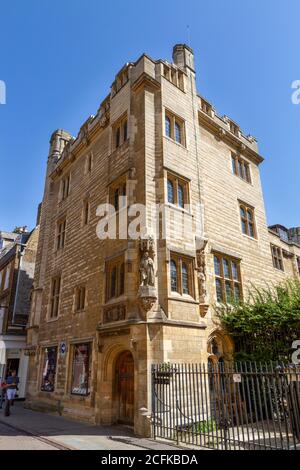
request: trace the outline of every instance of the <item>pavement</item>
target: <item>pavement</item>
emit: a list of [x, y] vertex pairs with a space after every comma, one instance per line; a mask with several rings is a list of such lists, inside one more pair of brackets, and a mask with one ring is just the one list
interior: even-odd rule
[[33, 437], [29, 436], [28, 435], [24, 436], [24, 432], [20, 432], [12, 428], [7, 426], [6, 424], [0, 423], [0, 450], [57, 450], [57, 448], [52, 445]]
[[59, 450], [140, 450], [145, 449], [152, 450], [170, 450], [174, 452], [178, 447], [150, 439], [140, 438], [134, 435], [132, 428], [124, 426], [101, 426], [79, 422], [58, 415], [34, 411], [24, 408], [24, 402], [15, 402], [15, 406], [11, 408], [12, 414], [8, 417], [4, 417], [4, 409], [0, 410], [0, 449], [31, 449], [42, 450], [46, 449]]

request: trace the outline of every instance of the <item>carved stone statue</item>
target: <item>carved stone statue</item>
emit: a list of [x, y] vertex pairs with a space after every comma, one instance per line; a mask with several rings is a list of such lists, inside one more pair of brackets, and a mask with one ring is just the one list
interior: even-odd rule
[[141, 259], [140, 266], [141, 282], [140, 286], [153, 286], [155, 285], [154, 276], [154, 265], [153, 260], [150, 256], [148, 251], [145, 251]]
[[198, 270], [199, 289], [199, 294], [201, 298], [206, 296], [206, 276], [204, 272], [204, 267], [201, 266]]

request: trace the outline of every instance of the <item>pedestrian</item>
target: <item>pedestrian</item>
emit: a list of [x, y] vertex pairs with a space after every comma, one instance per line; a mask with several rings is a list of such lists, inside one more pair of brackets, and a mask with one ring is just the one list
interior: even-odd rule
[[16, 394], [17, 389], [18, 391], [19, 377], [17, 377], [16, 372], [14, 369], [8, 376], [6, 379], [4, 387], [5, 387], [6, 391], [6, 395], [5, 412], [5, 416], [9, 416], [10, 414], [10, 408], [13, 404], [14, 399]]
[[5, 399], [5, 391], [6, 393], [5, 386], [6, 384], [4, 380], [1, 380], [0, 389], [0, 409], [2, 409], [2, 405]]

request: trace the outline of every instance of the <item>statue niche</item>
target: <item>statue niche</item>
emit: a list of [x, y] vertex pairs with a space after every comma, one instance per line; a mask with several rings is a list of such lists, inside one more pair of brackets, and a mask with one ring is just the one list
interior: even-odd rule
[[141, 255], [139, 268], [140, 274], [140, 281], [139, 292], [140, 304], [143, 311], [149, 311], [154, 305], [157, 299], [157, 295], [155, 285], [154, 260], [154, 243], [152, 238], [145, 239], [140, 239], [140, 255]]

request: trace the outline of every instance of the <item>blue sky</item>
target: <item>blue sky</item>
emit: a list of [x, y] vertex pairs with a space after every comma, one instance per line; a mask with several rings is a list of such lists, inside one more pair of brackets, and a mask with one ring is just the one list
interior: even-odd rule
[[[171, 59], [173, 44], [189, 41], [195, 52], [198, 90], [213, 103], [221, 115], [226, 114], [239, 123], [244, 131], [258, 137], [261, 154], [267, 159], [261, 168], [268, 222], [292, 226], [300, 225], [299, 196], [300, 105], [293, 105], [291, 83], [300, 78], [299, 33], [300, 0], [171, 0], [117, 0], [111, 1], [94, 0], [0, 0], [0, 80], [5, 81], [7, 89], [7, 104], [0, 107], [0, 229], [10, 230], [16, 225], [34, 226], [37, 206], [42, 197], [49, 138], [53, 130], [63, 127], [75, 136], [81, 124], [89, 115], [95, 113], [101, 100], [107, 95], [115, 74], [128, 61], [134, 61], [144, 52], [155, 58]], [[188, 37], [187, 24], [190, 30]]]

